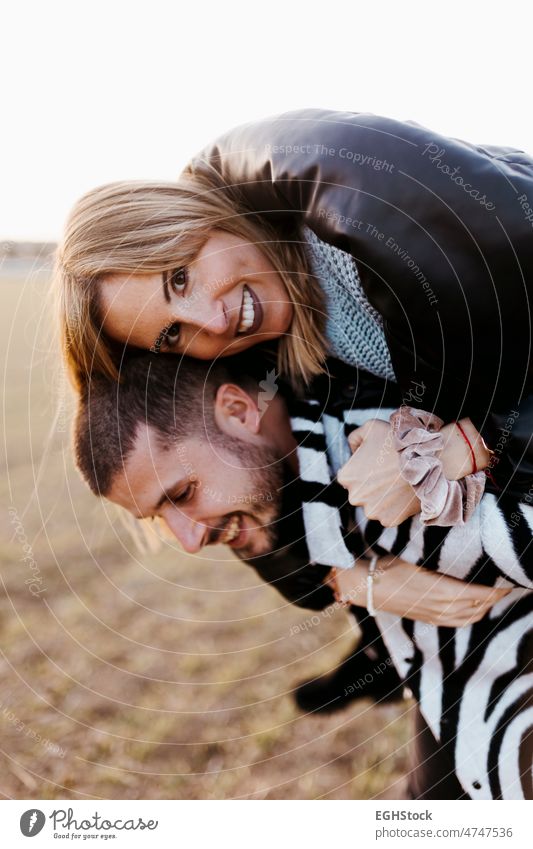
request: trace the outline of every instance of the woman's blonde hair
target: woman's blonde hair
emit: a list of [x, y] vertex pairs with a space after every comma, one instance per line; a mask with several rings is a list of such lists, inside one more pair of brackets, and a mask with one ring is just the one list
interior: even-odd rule
[[163, 273], [189, 264], [206, 242], [213, 228], [222, 229], [256, 244], [280, 275], [294, 306], [294, 316], [289, 332], [279, 339], [277, 348], [278, 368], [296, 388], [321, 372], [326, 349], [323, 298], [318, 282], [310, 273], [300, 237], [284, 227], [283, 231], [243, 205], [235, 190], [222, 183], [215, 173], [199, 171], [185, 174], [176, 182], [114, 182], [88, 192], [76, 203], [67, 221], [62, 242], [57, 249], [55, 267], [55, 296], [62, 350], [69, 375], [79, 390], [95, 371], [118, 380], [119, 347], [102, 331], [99, 298], [100, 285], [106, 276], [116, 273]]

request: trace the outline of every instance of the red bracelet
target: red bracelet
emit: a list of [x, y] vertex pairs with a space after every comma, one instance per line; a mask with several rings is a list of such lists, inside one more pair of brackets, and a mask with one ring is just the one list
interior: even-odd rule
[[455, 423], [459, 429], [461, 433], [468, 445], [472, 456], [473, 468], [472, 474], [476, 474], [478, 470], [474, 451], [471, 443], [463, 428], [459, 422], [455, 420]]

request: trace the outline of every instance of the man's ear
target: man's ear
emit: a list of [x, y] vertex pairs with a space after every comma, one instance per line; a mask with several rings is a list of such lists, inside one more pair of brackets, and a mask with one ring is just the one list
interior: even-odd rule
[[260, 424], [260, 417], [257, 405], [253, 398], [243, 389], [236, 384], [224, 383], [219, 386], [215, 398], [214, 413], [215, 421], [219, 429], [229, 435], [242, 439], [246, 439], [259, 434]]

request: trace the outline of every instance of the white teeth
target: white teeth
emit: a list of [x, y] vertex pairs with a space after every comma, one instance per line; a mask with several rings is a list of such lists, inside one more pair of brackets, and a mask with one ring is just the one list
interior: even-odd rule
[[243, 287], [242, 314], [242, 319], [237, 329], [237, 333], [241, 333], [247, 331], [253, 324], [255, 316], [254, 305], [253, 299], [246, 287]]
[[220, 543], [227, 544], [234, 540], [238, 535], [240, 531], [240, 522], [238, 516], [234, 516], [230, 521], [220, 539]]

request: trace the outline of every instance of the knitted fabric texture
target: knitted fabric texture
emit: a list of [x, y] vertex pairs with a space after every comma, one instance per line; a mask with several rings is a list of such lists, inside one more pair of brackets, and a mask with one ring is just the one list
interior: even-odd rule
[[350, 254], [320, 240], [310, 228], [305, 225], [302, 229], [306, 253], [312, 272], [317, 279], [325, 295], [327, 313], [326, 330], [330, 354], [350, 365], [364, 370], [384, 379], [396, 380], [383, 330], [382, 316], [369, 302], [362, 287], [355, 261]]

